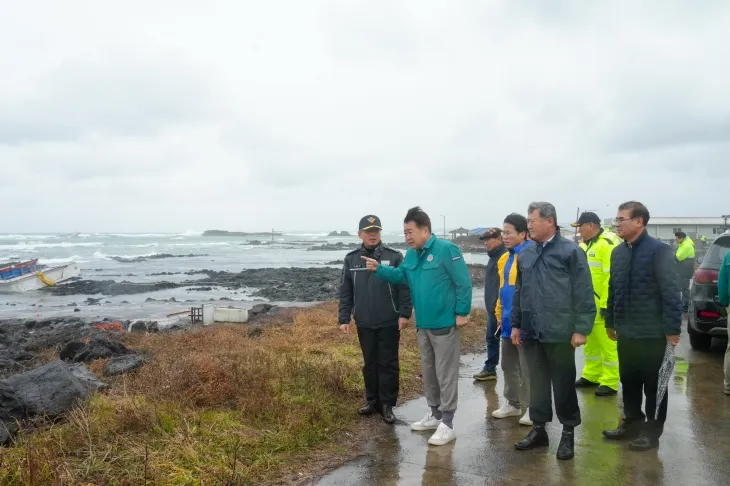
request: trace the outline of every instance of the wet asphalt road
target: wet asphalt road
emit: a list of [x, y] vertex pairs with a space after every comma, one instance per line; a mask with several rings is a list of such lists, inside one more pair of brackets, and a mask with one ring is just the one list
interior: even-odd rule
[[[423, 417], [426, 411], [425, 398], [417, 399], [397, 407], [398, 424], [389, 427], [377, 418], [371, 417], [373, 435], [363, 446], [363, 456], [349, 462], [313, 483], [318, 486], [341, 485], [557, 485], [730, 485], [730, 396], [723, 395], [723, 356], [726, 340], [715, 340], [712, 351], [700, 352], [692, 350], [685, 332], [676, 352], [677, 364], [670, 386], [668, 418], [658, 451], [631, 452], [626, 443], [608, 442], [601, 435], [602, 430], [615, 427], [621, 412], [621, 397], [599, 398], [590, 390], [578, 390], [583, 422], [576, 430], [576, 457], [570, 462], [555, 459], [561, 428], [556, 418], [548, 427], [551, 441], [550, 447], [526, 452], [515, 451], [513, 444], [527, 434], [529, 427], [518, 425], [518, 418], [494, 419], [490, 414], [499, 407], [503, 385], [501, 370], [497, 381], [476, 382], [470, 377], [482, 367], [485, 355], [462, 356], [459, 387], [459, 405], [454, 422], [457, 440], [445, 446], [437, 447], [426, 444], [431, 432], [412, 432], [408, 424]], [[576, 353], [579, 373], [582, 368], [583, 354], [582, 348]]]

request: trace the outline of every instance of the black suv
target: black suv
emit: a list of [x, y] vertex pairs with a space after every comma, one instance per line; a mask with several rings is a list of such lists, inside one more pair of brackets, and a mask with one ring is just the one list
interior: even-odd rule
[[724, 235], [720, 236], [713, 242], [691, 281], [690, 298], [688, 314], [688, 332], [692, 348], [701, 349], [709, 347], [712, 337], [727, 337], [727, 311], [719, 304], [717, 281], [724, 256], [730, 249], [730, 233], [726, 232]]

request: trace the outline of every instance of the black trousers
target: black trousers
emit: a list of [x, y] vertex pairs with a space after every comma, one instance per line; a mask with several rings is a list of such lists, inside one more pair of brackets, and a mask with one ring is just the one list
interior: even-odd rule
[[682, 297], [682, 302], [683, 312], [688, 312], [689, 299], [690, 289], [690, 282], [691, 278], [687, 278], [679, 277], [680, 284]]
[[564, 426], [574, 427], [582, 423], [575, 384], [576, 378], [575, 351], [571, 343], [542, 343], [536, 340], [525, 340], [523, 344], [530, 376], [530, 419], [537, 424], [543, 424], [552, 421], [553, 413], [551, 391], [554, 392], [555, 406], [558, 419]]
[[399, 386], [399, 346], [400, 332], [396, 323], [395, 325], [375, 329], [371, 328], [356, 327], [364, 360], [364, 365], [362, 369], [366, 392], [366, 400], [375, 402], [381, 405], [395, 406], [397, 401]]
[[[618, 351], [620, 376], [623, 392], [624, 411], [625, 423], [627, 427], [638, 426], [644, 428], [649, 435], [657, 439], [661, 436], [666, 419], [668, 402], [668, 391], [666, 392], [656, 414], [659, 372], [664, 356], [667, 343], [666, 338], [642, 339], [635, 339], [619, 338], [617, 347]], [[642, 403], [646, 396], [645, 412], [642, 412]]]

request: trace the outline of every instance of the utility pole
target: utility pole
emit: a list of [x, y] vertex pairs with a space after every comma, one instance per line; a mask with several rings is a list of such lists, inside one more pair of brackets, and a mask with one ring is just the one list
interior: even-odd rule
[[728, 225], [728, 219], [730, 219], [730, 215], [723, 215], [721, 216], [724, 220], [724, 228], [727, 232], [728, 228], [729, 230]]

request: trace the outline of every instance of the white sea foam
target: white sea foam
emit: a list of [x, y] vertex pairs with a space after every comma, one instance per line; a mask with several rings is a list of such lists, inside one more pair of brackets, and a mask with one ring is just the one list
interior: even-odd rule
[[64, 258], [51, 258], [47, 259], [43, 258], [39, 258], [39, 263], [46, 265], [56, 265], [76, 261], [78, 262], [82, 257], [78, 255], [75, 255], [70, 257]]
[[59, 237], [56, 235], [29, 234], [0, 234], [0, 239], [13, 239], [22, 240], [35, 239], [33, 240], [42, 239], [53, 239]]
[[223, 246], [233, 246], [232, 242], [201, 242], [203, 243], [197, 242], [199, 243], [171, 243], [170, 246], [183, 247], [202, 247]]
[[101, 259], [110, 260], [115, 258], [119, 258], [130, 259], [141, 257], [149, 257], [158, 254], [157, 252], [152, 252], [144, 254], [126, 255], [107, 255], [100, 251], [96, 251], [93, 255], [94, 258]]
[[141, 234], [137, 234], [124, 233], [120, 234], [108, 234], [108, 236], [118, 237], [133, 238], [139, 238], [160, 237], [167, 237], [171, 235], [167, 234], [153, 234], [149, 233]]
[[100, 242], [69, 242], [47, 243], [34, 241], [32, 242], [25, 242], [9, 245], [0, 245], [0, 250], [6, 250], [26, 252], [31, 252], [38, 249], [59, 248], [84, 247], [95, 247], [104, 244]]

